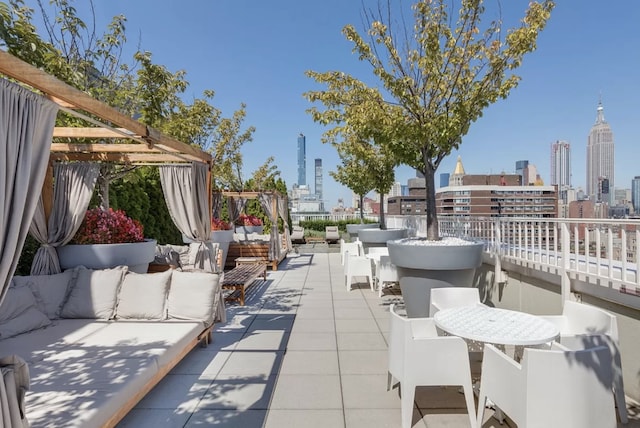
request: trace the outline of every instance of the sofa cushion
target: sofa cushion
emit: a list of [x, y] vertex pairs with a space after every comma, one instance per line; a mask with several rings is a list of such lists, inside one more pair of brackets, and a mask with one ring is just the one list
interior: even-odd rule
[[77, 280], [72, 283], [67, 299], [62, 308], [61, 313], [62, 318], [110, 319], [114, 316], [116, 304], [117, 294], [123, 278], [127, 270], [127, 266], [120, 266], [115, 268], [99, 270], [83, 269], [78, 270]]
[[72, 280], [74, 274], [76, 270], [71, 269], [58, 274], [48, 275], [16, 276], [13, 279], [16, 285], [28, 285], [31, 289], [36, 297], [39, 309], [47, 315], [51, 319], [59, 318], [59, 313], [67, 293], [68, 287]]
[[17, 335], [44, 327], [51, 323], [48, 317], [38, 309], [36, 299], [31, 289], [27, 286], [10, 286], [0, 308], [0, 339], [6, 339]]
[[166, 319], [166, 312], [165, 307], [171, 276], [171, 270], [165, 272], [157, 273], [140, 274], [129, 272], [125, 275], [122, 285], [118, 294], [118, 302], [116, 312], [116, 318], [121, 319], [138, 319], [159, 320]]
[[219, 293], [220, 283], [220, 274], [203, 272], [185, 272], [174, 270], [172, 274], [171, 284], [168, 297], [168, 316], [170, 319], [193, 320], [199, 320], [204, 322], [209, 326], [213, 321], [216, 302], [216, 297]]

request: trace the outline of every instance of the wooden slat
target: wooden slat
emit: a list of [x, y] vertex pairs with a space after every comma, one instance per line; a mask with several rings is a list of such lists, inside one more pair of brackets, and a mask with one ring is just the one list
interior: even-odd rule
[[154, 162], [188, 162], [193, 159], [185, 159], [186, 155], [176, 155], [165, 153], [79, 153], [51, 153], [51, 159], [58, 161], [95, 161], [112, 162], [131, 163]]
[[[80, 138], [103, 138], [107, 139], [116, 138], [127, 138], [121, 134], [111, 129], [95, 127], [54, 127], [53, 137]], [[129, 134], [130, 132], [123, 128], [118, 128], [119, 131]], [[137, 135], [132, 135], [130, 136], [140, 138], [143, 136]]]
[[84, 153], [154, 153], [163, 154], [164, 152], [158, 149], [150, 147], [144, 144], [85, 144], [63, 143], [53, 143], [51, 146], [51, 152]]

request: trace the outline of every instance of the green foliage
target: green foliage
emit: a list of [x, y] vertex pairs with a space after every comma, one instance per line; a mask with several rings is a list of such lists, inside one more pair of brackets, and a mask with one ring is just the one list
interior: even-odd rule
[[[460, 145], [471, 124], [481, 117], [484, 109], [501, 98], [505, 99], [521, 79], [512, 72], [520, 65], [525, 54], [535, 50], [537, 36], [544, 28], [554, 6], [554, 1], [531, 2], [519, 27], [503, 31], [501, 21], [493, 21], [483, 26], [484, 0], [463, 0], [455, 17], [456, 3], [443, 0], [419, 0], [413, 5], [414, 21], [411, 27], [402, 20], [393, 19], [391, 11], [379, 9], [378, 16], [369, 13], [370, 26], [364, 38], [351, 24], [344, 27], [343, 34], [354, 46], [353, 50], [361, 60], [369, 63], [389, 99], [385, 99], [377, 89], [369, 88], [356, 78], [340, 72], [306, 72], [316, 81], [327, 86], [325, 90], [308, 92], [305, 96], [312, 102], [320, 101], [326, 109], [311, 108], [311, 114], [316, 122], [338, 125], [327, 133], [330, 141], [347, 130], [368, 141], [372, 141], [394, 155], [399, 163], [408, 165], [423, 173], [426, 179], [427, 235], [430, 239], [438, 239], [435, 197], [435, 172], [442, 160]], [[401, 22], [404, 28], [392, 28], [392, 23]]]
[[[324, 220], [305, 220], [298, 223], [305, 229], [305, 233], [308, 231], [320, 232], [325, 233], [327, 226], [338, 226], [340, 232], [346, 233], [347, 230], [346, 227], [347, 224], [353, 224], [355, 220], [342, 220], [338, 221]], [[377, 222], [364, 219], [364, 223], [371, 224], [377, 224]]]
[[26, 239], [17, 265], [16, 270], [14, 275], [26, 276], [30, 275], [31, 267], [34, 258], [37, 251], [40, 246], [36, 239], [29, 234]]

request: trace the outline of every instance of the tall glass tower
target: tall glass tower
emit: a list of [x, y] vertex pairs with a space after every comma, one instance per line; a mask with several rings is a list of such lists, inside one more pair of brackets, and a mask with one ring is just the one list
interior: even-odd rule
[[631, 194], [632, 204], [634, 209], [634, 213], [639, 216], [640, 212], [640, 176], [635, 176], [633, 180], [632, 179]]
[[306, 185], [306, 138], [301, 132], [297, 140], [297, 149], [298, 171], [298, 186]]
[[615, 189], [614, 178], [614, 138], [609, 124], [605, 121], [604, 114], [604, 109], [600, 101], [597, 108], [597, 116], [595, 124], [592, 127], [588, 138], [587, 149], [586, 192], [590, 199], [595, 202], [601, 202], [612, 203], [611, 196], [614, 192], [609, 192], [603, 195], [601, 187], [601, 183], [608, 181], [608, 189]]
[[562, 199], [564, 203], [567, 203], [567, 191], [571, 186], [571, 171], [570, 148], [570, 144], [565, 141], [557, 141], [551, 145], [551, 185], [558, 185], [559, 198]]
[[322, 159], [316, 157], [315, 162], [315, 193], [317, 198], [320, 202], [321, 211], [324, 211], [323, 204], [323, 187], [322, 164]]

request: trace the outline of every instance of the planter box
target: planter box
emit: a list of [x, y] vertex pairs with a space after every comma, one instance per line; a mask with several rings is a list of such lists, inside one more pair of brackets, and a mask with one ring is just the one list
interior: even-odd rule
[[253, 233], [262, 234], [264, 229], [264, 226], [240, 226], [236, 225], [235, 228], [235, 232], [239, 234], [245, 234], [245, 235]]
[[150, 262], [154, 260], [156, 244], [156, 240], [145, 240], [144, 242], [134, 243], [108, 244], [93, 244], [67, 245], [57, 248], [60, 265], [63, 270], [79, 266], [84, 266], [90, 269], [100, 269], [111, 268], [123, 265], [127, 265], [130, 271], [137, 273], [146, 273]]

